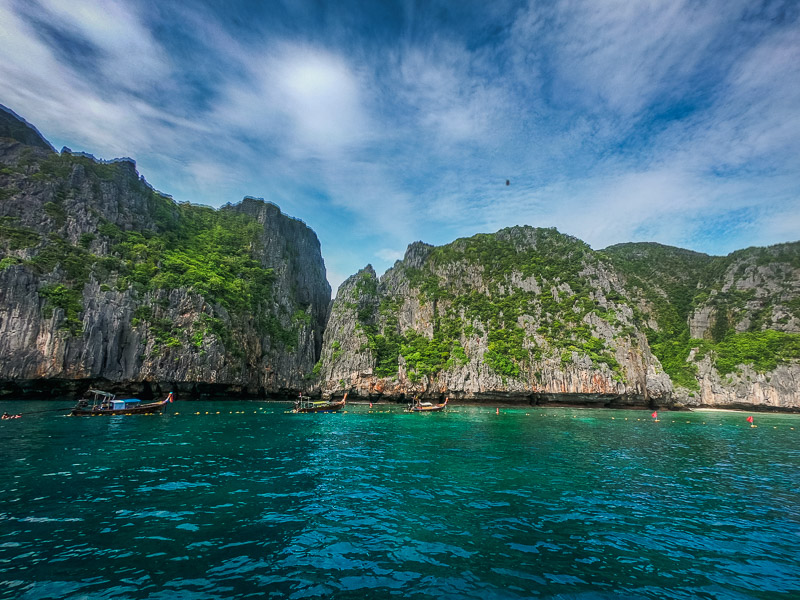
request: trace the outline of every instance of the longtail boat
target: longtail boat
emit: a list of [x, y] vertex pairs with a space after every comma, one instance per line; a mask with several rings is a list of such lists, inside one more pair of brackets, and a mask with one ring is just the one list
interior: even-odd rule
[[445, 398], [445, 402], [438, 404], [433, 404], [429, 402], [420, 402], [418, 398], [415, 398], [413, 404], [409, 404], [407, 410], [409, 412], [431, 412], [442, 411], [446, 406], [448, 402], [448, 398]]
[[310, 397], [301, 395], [294, 405], [293, 413], [311, 413], [332, 412], [336, 412], [345, 407], [347, 395], [346, 392], [344, 396], [340, 401], [312, 401]]
[[117, 399], [115, 394], [100, 390], [90, 389], [71, 411], [71, 415], [75, 416], [143, 414], [161, 412], [167, 404], [173, 402], [174, 396], [171, 391], [165, 399], [157, 402], [143, 403], [137, 398]]

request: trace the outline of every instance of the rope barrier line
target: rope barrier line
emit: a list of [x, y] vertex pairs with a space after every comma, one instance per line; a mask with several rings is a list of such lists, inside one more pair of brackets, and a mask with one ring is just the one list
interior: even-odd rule
[[[498, 415], [522, 416], [529, 417], [531, 416], [548, 417], [556, 419], [562, 419], [569, 418], [576, 419], [581, 415], [575, 414], [568, 414], [524, 413], [514, 411], [501, 413], [496, 409], [495, 411], [487, 410], [478, 410], [476, 414], [485, 415]], [[266, 415], [279, 414], [295, 414], [293, 410], [275, 411], [267, 411], [266, 408], [261, 407], [253, 411], [253, 414], [262, 414]], [[359, 414], [406, 414], [408, 411], [397, 409], [399, 410], [367, 410]], [[225, 415], [224, 411], [196, 411], [193, 413], [183, 413], [196, 416], [207, 415]], [[440, 414], [443, 415], [450, 413], [470, 413], [475, 414], [475, 411], [455, 410], [451, 409]], [[660, 419], [641, 418], [636, 418], [636, 422], [645, 422], [660, 423]], [[182, 413], [178, 411], [173, 413], [148, 413], [146, 414], [162, 416], [164, 415], [171, 416], [180, 416]], [[693, 425], [709, 425], [706, 421], [699, 422], [688, 420], [684, 424]], [[226, 415], [244, 415], [248, 411], [228, 411]], [[737, 427], [742, 426], [738, 423], [716, 423], [720, 426], [727, 425]], [[604, 420], [600, 417], [593, 416], [590, 420], [597, 421]], [[787, 426], [772, 426], [773, 430], [783, 429]], [[633, 421], [633, 417], [620, 417], [625, 421]], [[344, 410], [337, 413], [329, 413], [332, 414], [346, 414], [351, 411]], [[617, 421], [617, 416], [610, 416], [610, 421]], [[680, 424], [680, 421], [673, 419], [670, 423]], [[795, 427], [788, 427], [789, 430], [795, 431]], [[33, 411], [36, 412], [52, 412], [49, 410], [45, 411]], [[757, 428], [757, 425], [750, 425], [751, 428]], [[63, 410], [68, 409], [52, 409], [52, 411]], [[361, 411], [356, 411], [356, 415]]]
[[[562, 419], [567, 418], [576, 419], [581, 415], [575, 414], [557, 414], [521, 412], [514, 409], [501, 413], [498, 406], [495, 411], [487, 410], [468, 411], [451, 409], [440, 414], [455, 413], [468, 413], [484, 415], [494, 415], [536, 417]], [[171, 413], [167, 412], [143, 413], [150, 416], [179, 416], [189, 414], [196, 416], [207, 415], [243, 415], [248, 412], [244, 410], [234, 411], [196, 411], [192, 413], [182, 413], [178, 411]], [[57, 408], [15, 413], [22, 416], [27, 415], [69, 411], [74, 407]], [[364, 414], [406, 414], [406, 410], [375, 410], [371, 409], [360, 413]], [[277, 414], [281, 411], [269, 411], [264, 407], [260, 407], [253, 411], [254, 416], [260, 413], [266, 415]], [[636, 421], [658, 423], [662, 421], [657, 418], [651, 419], [638, 417]], [[690, 425], [708, 425], [706, 421], [699, 422], [686, 419], [685, 424]], [[738, 423], [728, 423], [718, 422], [718, 426], [727, 425], [737, 427], [743, 426]], [[747, 419], [750, 429], [759, 427], [753, 423], [752, 416]], [[787, 425], [773, 425], [772, 430], [786, 429]], [[634, 417], [620, 417], [620, 420], [633, 421]], [[592, 416], [592, 421], [603, 421], [602, 417]], [[294, 414], [293, 410], [284, 410], [282, 414]], [[671, 419], [671, 423], [680, 424], [679, 420]], [[617, 416], [610, 416], [611, 421], [617, 421]], [[353, 411], [340, 411], [340, 414], [346, 414]], [[789, 426], [789, 431], [795, 431], [795, 427]], [[143, 416], [139, 415], [113, 415], [116, 416]], [[101, 414], [95, 414], [90, 416], [109, 416]], [[3, 420], [15, 420], [13, 417]]]

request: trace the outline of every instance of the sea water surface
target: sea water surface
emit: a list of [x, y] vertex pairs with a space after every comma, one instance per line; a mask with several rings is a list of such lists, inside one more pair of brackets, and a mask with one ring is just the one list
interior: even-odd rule
[[720, 412], [662, 413], [658, 423], [645, 411], [509, 408], [454, 406], [444, 413], [406, 414], [399, 406], [350, 406], [343, 414], [287, 415], [289, 404], [241, 402], [175, 402], [164, 416], [64, 417], [53, 403], [1, 402], [0, 411], [24, 413], [23, 418], [0, 423], [0, 597], [25, 599], [410, 598], [800, 598], [800, 415], [755, 415], [756, 428], [751, 428], [745, 414]]

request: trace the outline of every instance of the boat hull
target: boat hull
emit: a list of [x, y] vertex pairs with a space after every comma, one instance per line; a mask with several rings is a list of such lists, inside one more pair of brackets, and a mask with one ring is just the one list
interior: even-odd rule
[[447, 405], [448, 401], [446, 399], [444, 403], [430, 406], [426, 406], [416, 405], [412, 406], [407, 409], [408, 412], [435, 412], [442, 411]]
[[71, 416], [115, 415], [148, 414], [162, 412], [169, 400], [166, 399], [159, 402], [151, 403], [123, 409], [105, 409], [88, 407], [88, 408], [77, 408], [72, 409]]
[[410, 412], [435, 412], [442, 411], [445, 407], [445, 405], [436, 405], [438, 406], [426, 407], [413, 407], [407, 410]]
[[328, 405], [320, 406], [303, 407], [295, 408], [292, 412], [299, 413], [312, 413], [335, 412], [342, 410], [345, 405], [345, 401], [334, 403]]

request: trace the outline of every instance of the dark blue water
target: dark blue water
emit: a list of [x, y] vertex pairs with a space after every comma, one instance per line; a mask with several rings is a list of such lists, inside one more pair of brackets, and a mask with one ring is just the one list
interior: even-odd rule
[[[398, 408], [351, 406], [346, 414], [286, 415], [289, 404], [177, 402], [165, 416], [64, 417], [56, 413], [26, 414], [22, 419], [0, 422], [0, 597], [21, 599], [322, 598], [800, 598], [800, 415], [756, 415], [757, 428], [751, 428], [741, 413], [664, 413], [657, 424], [645, 412], [560, 409], [538, 410], [455, 407], [447, 413], [405, 414]], [[54, 408], [53, 404], [4, 402], [0, 411], [25, 412]]]

